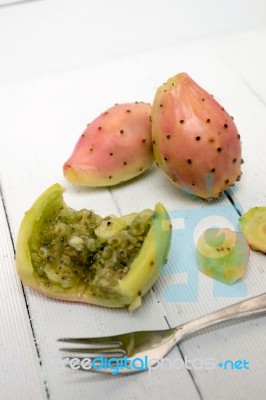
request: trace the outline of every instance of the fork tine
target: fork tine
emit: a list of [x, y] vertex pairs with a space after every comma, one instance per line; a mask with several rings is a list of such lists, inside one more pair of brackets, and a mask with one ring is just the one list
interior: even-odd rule
[[77, 354], [86, 354], [86, 357], [93, 358], [101, 357], [110, 358], [114, 357], [115, 358], [120, 358], [126, 355], [127, 353], [124, 349], [114, 351], [111, 349], [106, 348], [101, 350], [86, 348], [61, 348], [60, 351]]
[[99, 348], [110, 347], [114, 348], [118, 348], [122, 346], [122, 341], [117, 340], [117, 337], [98, 337], [94, 338], [59, 338], [58, 340], [59, 342], [70, 343], [81, 344], [85, 344], [92, 347]]

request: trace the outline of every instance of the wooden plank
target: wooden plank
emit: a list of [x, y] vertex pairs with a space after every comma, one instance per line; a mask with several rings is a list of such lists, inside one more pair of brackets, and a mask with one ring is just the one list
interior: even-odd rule
[[38, 358], [29, 317], [21, 284], [15, 270], [14, 253], [3, 204], [0, 197], [0, 280], [1, 284], [0, 299], [0, 314], [1, 318], [0, 329], [0, 362], [1, 372], [0, 377], [1, 399], [40, 399], [46, 397], [45, 392], [46, 386], [44, 378], [40, 372], [39, 365], [40, 360]]

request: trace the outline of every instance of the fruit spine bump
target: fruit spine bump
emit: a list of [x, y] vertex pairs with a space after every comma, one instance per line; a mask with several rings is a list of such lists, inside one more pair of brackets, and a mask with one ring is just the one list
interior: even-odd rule
[[158, 89], [154, 99], [152, 110], [152, 138], [155, 157], [158, 165], [162, 168], [169, 179], [182, 190], [206, 199], [216, 198], [222, 195], [224, 191], [241, 179], [241, 166], [243, 162], [241, 154], [241, 145], [240, 136], [233, 119], [213, 97], [190, 78], [189, 74], [182, 72], [171, 78]]
[[79, 139], [70, 158], [64, 163], [63, 171], [66, 179], [73, 183], [89, 186], [111, 186], [138, 176], [151, 166], [154, 160], [153, 150], [151, 136], [151, 105], [143, 102], [117, 104], [107, 110], [99, 116], [91, 123], [87, 127]]

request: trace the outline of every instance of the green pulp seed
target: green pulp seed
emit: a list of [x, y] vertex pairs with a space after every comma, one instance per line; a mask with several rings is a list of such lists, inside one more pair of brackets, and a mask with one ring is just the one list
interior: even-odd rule
[[[93, 294], [102, 296], [111, 295], [112, 289], [119, 279], [123, 278], [130, 268], [131, 264], [136, 257], [150, 228], [154, 213], [150, 210], [144, 210], [126, 223], [120, 224], [120, 228], [114, 229], [112, 236], [108, 235], [103, 242], [102, 227], [100, 241], [97, 236], [98, 228], [107, 218], [103, 219], [92, 211], [84, 210], [77, 211], [66, 207], [51, 211], [42, 221], [41, 227], [37, 226], [30, 243], [30, 247], [32, 263], [36, 277], [46, 286], [59, 286], [65, 289], [75, 288], [78, 284], [85, 284]], [[107, 227], [111, 230], [112, 217]]]

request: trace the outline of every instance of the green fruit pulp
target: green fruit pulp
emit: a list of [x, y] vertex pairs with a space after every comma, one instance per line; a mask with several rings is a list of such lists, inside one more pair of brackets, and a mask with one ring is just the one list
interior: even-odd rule
[[248, 210], [248, 212], [243, 215], [239, 220], [240, 228], [247, 240], [250, 246], [253, 250], [260, 251], [266, 253], [266, 207], [253, 207]]
[[[158, 220], [158, 213], [153, 210], [144, 210], [139, 213], [133, 213], [119, 218], [112, 215], [103, 218], [92, 211], [84, 209], [76, 211], [67, 206], [63, 201], [62, 195], [63, 189], [60, 185], [56, 184], [43, 193], [26, 214], [22, 223], [18, 239], [17, 252], [17, 266], [18, 272], [23, 282], [51, 297], [88, 302], [113, 307], [120, 307], [136, 302], [136, 298], [141, 297], [152, 285], [165, 261], [169, 248], [170, 232], [156, 232], [166, 237], [162, 242], [163, 260], [159, 257], [155, 260], [157, 251], [156, 246], [159, 242], [155, 233], [151, 239], [151, 229]], [[141, 263], [143, 259], [147, 258], [142, 271], [138, 272], [139, 276], [144, 273], [141, 280], [134, 283], [136, 278], [128, 280], [135, 291], [131, 293], [130, 288], [123, 289], [123, 280], [132, 268], [137, 271], [138, 267], [134, 266], [137, 259]], [[144, 243], [149, 235], [154, 252], [141, 255]], [[151, 268], [148, 263], [156, 267], [153, 273], [150, 272]], [[124, 282], [124, 288], [129, 286]]]

